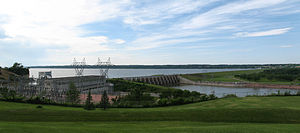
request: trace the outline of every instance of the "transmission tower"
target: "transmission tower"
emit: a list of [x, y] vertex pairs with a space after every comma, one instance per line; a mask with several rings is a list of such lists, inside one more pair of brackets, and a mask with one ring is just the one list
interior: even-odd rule
[[84, 69], [86, 65], [86, 62], [84, 57], [83, 60], [80, 62], [75, 60], [77, 59], [75, 57], [73, 61], [73, 66], [75, 70], [75, 73], [78, 78], [78, 86], [79, 90], [83, 90], [83, 77], [82, 79]]
[[108, 60], [103, 62], [102, 62], [99, 57], [98, 60], [97, 65], [99, 70], [100, 76], [105, 76], [103, 77], [108, 78], [108, 75], [109, 67], [112, 65], [109, 57]]
[[72, 64], [75, 70], [76, 76], [83, 76], [84, 66], [85, 68], [86, 62], [84, 57], [83, 60], [80, 62], [75, 60], [77, 59], [75, 58], [74, 57], [73, 63], [74, 64]]
[[108, 72], [110, 65], [111, 67], [111, 62], [109, 57], [107, 61], [101, 61], [99, 57], [98, 60], [97, 64], [96, 64], [99, 70], [99, 74], [100, 74], [98, 81], [98, 87], [96, 88], [100, 88], [98, 89], [102, 88], [100, 92], [102, 93], [102, 91], [105, 91], [103, 90], [107, 89], [107, 85], [106, 80], [108, 77]]

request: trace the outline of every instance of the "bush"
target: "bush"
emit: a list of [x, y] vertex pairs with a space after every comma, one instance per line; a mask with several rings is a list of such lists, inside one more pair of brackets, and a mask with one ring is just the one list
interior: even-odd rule
[[199, 97], [201, 94], [199, 92], [193, 91], [190, 93], [190, 96], [195, 97]]
[[214, 100], [218, 98], [213, 94], [210, 94], [209, 96], [208, 94], [208, 100]]
[[200, 101], [208, 101], [209, 99], [210, 98], [206, 95], [201, 95], [200, 97]]
[[184, 98], [180, 97], [179, 98], [171, 99], [171, 105], [179, 105], [184, 104]]
[[224, 98], [233, 98], [238, 97], [234, 94], [229, 94], [223, 97]]
[[291, 96], [292, 95], [290, 91], [286, 91], [284, 94], [284, 96]]
[[296, 95], [299, 96], [300, 96], [300, 91], [298, 91]]
[[160, 100], [159, 98], [158, 105], [163, 106], [167, 106], [169, 103], [169, 99], [165, 98], [161, 98]]
[[26, 103], [37, 104], [53, 104], [56, 102], [54, 102], [49, 99], [47, 99], [43, 97], [42, 98], [38, 96], [33, 96], [35, 97], [30, 97], [29, 99], [25, 100]]

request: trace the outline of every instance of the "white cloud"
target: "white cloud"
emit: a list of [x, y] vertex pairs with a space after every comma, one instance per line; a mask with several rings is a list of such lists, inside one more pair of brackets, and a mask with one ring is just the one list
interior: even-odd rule
[[[2, 22], [2, 27], [8, 37], [14, 41], [19, 41], [26, 40], [31, 42], [30, 45], [61, 46], [66, 46], [69, 53], [76, 53], [78, 52], [85, 53], [106, 50], [110, 49], [106, 45], [107, 42], [115, 42], [104, 36], [86, 37], [82, 36], [88, 32], [77, 27], [83, 24], [111, 19], [119, 15], [123, 6], [128, 4], [128, 1], [124, 0], [113, 2], [103, 2], [99, 0], [44, 0], [43, 1], [37, 0], [10, 0], [8, 1], [0, 1], [0, 18], [5, 15], [5, 19]], [[120, 41], [116, 42], [120, 44]]]
[[173, 45], [182, 43], [186, 43], [199, 41], [213, 39], [211, 38], [199, 37], [211, 31], [192, 31], [186, 30], [188, 31], [174, 32], [176, 31], [170, 32], [166, 32], [158, 33], [142, 36], [132, 41], [128, 47], [125, 47], [129, 50], [139, 50], [155, 48], [168, 45]]
[[195, 11], [204, 6], [214, 2], [219, 1], [220, 0], [210, 0], [202, 1], [186, 0], [174, 1], [170, 0], [172, 1], [161, 1], [157, 3], [153, 4], [154, 3], [146, 3], [149, 5], [141, 8], [134, 8], [124, 13], [124, 23], [134, 25], [139, 25], [156, 24], [161, 22], [166, 19], [172, 18], [178, 15]]
[[294, 46], [292, 45], [282, 45], [279, 47], [284, 48], [290, 48]]
[[184, 29], [192, 29], [203, 28], [216, 24], [223, 23], [228, 21], [232, 21], [231, 19], [233, 16], [243, 12], [252, 10], [270, 7], [281, 3], [285, 1], [286, 0], [252, 0], [250, 1], [242, 1], [231, 3], [212, 9], [207, 12], [197, 15], [196, 15], [190, 19], [178, 25], [175, 25], [175, 27], [181, 27]]
[[119, 44], [123, 44], [127, 41], [125, 41], [121, 39], [117, 39], [113, 40], [114, 43]]
[[240, 32], [235, 34], [235, 36], [240, 37], [254, 37], [267, 36], [278, 35], [283, 34], [289, 31], [291, 28], [283, 28], [279, 29], [276, 29], [264, 31], [256, 32], [248, 33], [250, 32]]

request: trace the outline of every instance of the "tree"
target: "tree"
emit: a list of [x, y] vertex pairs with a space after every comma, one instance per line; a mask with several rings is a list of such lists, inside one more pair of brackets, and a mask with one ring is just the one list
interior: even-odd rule
[[89, 89], [88, 95], [86, 100], [85, 103], [84, 109], [89, 110], [94, 110], [95, 108], [95, 107], [92, 101], [91, 90]]
[[109, 100], [106, 90], [105, 90], [101, 98], [100, 104], [100, 108], [101, 107], [105, 110], [109, 105]]
[[18, 75], [23, 75], [21, 76], [25, 75], [28, 75], [29, 73], [29, 72], [28, 68], [24, 68], [24, 66], [20, 63], [16, 63], [18, 62], [14, 63], [12, 67], [6, 69], [9, 69], [7, 70], [14, 73]]
[[134, 87], [136, 88], [132, 89], [129, 95], [131, 96], [131, 100], [137, 101], [139, 105], [141, 100], [142, 100], [143, 94], [143, 93], [139, 87]]
[[9, 98], [8, 97], [9, 90], [6, 88], [0, 88], [0, 97], [1, 97], [5, 99]]
[[72, 105], [77, 104], [80, 102], [80, 91], [78, 90], [73, 82], [72, 81], [69, 85], [69, 89], [66, 94], [67, 98], [67, 101], [71, 103]]
[[7, 88], [0, 88], [0, 99], [2, 96], [3, 99], [8, 100], [14, 100], [16, 97], [16, 91], [12, 90], [8, 90]]

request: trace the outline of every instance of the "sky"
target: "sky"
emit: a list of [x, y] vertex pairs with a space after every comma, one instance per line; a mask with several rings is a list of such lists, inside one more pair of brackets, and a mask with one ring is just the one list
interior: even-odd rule
[[96, 64], [98, 58], [105, 61], [109, 56], [113, 64], [237, 64], [300, 63], [300, 0], [0, 0], [0, 66], [10, 66], [15, 62], [21, 62], [24, 66], [45, 65], [71, 65], [74, 57], [79, 61], [85, 58], [87, 64]]

